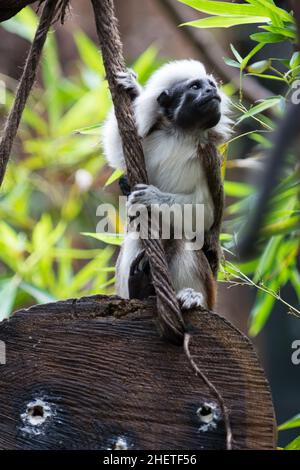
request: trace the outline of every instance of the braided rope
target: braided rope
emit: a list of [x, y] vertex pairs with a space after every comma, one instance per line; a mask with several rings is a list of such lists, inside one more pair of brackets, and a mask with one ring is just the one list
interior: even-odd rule
[[[97, 32], [101, 47], [106, 72], [121, 136], [129, 181], [132, 187], [138, 183], [148, 183], [142, 145], [137, 133], [130, 98], [125, 90], [118, 86], [116, 79], [117, 73], [125, 70], [122, 47], [118, 29], [118, 24], [115, 14], [113, 0], [92, 0], [95, 16]], [[173, 342], [182, 343], [185, 329], [184, 323], [172, 285], [164, 252], [161, 241], [148, 238], [143, 241], [146, 253], [150, 262], [153, 282], [157, 298], [157, 321], [160, 332], [167, 339]]]

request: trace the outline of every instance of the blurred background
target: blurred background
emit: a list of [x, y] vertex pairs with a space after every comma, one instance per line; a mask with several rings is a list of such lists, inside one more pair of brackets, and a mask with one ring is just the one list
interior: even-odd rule
[[[264, 30], [263, 46], [243, 63], [250, 51], [261, 42], [249, 36], [262, 33], [257, 24], [247, 23], [229, 28], [178, 26], [183, 23], [208, 16], [176, 0], [115, 0], [127, 64], [134, 67], [143, 83], [159, 65], [170, 59], [199, 58], [223, 85], [233, 104], [234, 133], [230, 142], [222, 148], [226, 196], [226, 211], [222, 239], [226, 260], [220, 273], [218, 310], [246, 334], [251, 336], [270, 383], [279, 425], [300, 412], [300, 367], [291, 362], [292, 342], [300, 338], [299, 299], [300, 292], [299, 261], [299, 169], [293, 154], [287, 156], [281, 181], [272, 196], [268, 215], [258, 241], [262, 250], [255, 260], [241, 263], [233, 255], [236, 235], [241, 222], [255, 200], [256, 184], [262, 171], [264, 157], [272, 146], [272, 133], [284, 113], [292, 83], [299, 78], [300, 55], [295, 46], [295, 27], [282, 15], [282, 24], [273, 16], [268, 19], [275, 30]], [[103, 202], [117, 204], [119, 191], [115, 176], [104, 161], [100, 141], [101, 125], [111, 105], [98, 45], [91, 5], [83, 0], [75, 0], [64, 26], [57, 24], [47, 41], [37, 82], [25, 111], [0, 197], [0, 319], [6, 318], [15, 310], [36, 303], [100, 293], [110, 294], [114, 292], [114, 268], [120, 239], [115, 236], [95, 235], [97, 222], [96, 207]], [[36, 3], [0, 26], [0, 79], [7, 87], [5, 103], [0, 106], [0, 117], [2, 122], [11, 103], [36, 26]], [[284, 445], [300, 433], [293, 427], [280, 433], [279, 445]], [[123, 221], [117, 220], [114, 232], [121, 230]], [[276, 5], [288, 9], [286, 2], [276, 1]]]

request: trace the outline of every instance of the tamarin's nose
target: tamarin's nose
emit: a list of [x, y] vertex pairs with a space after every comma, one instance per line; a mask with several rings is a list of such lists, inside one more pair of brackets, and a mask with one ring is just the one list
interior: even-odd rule
[[204, 89], [203, 92], [204, 95], [207, 95], [213, 92], [215, 92], [215, 88], [213, 87], [209, 84], [207, 84]]

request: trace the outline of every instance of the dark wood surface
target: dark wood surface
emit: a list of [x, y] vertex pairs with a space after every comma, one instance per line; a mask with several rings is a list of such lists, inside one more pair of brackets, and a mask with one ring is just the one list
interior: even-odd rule
[[[16, 313], [11, 319], [0, 324], [0, 340], [6, 343], [6, 365], [0, 365], [0, 449], [108, 449], [126, 441], [127, 448], [152, 450], [199, 449], [223, 449], [225, 445], [225, 434], [222, 420], [216, 423], [216, 428], [203, 432], [196, 412], [205, 403], [215, 404], [216, 400], [191, 369], [181, 347], [168, 344], [159, 338], [153, 320], [155, 302], [127, 301], [116, 297], [96, 296], [33, 307]], [[250, 341], [224, 319], [210, 312], [193, 312], [187, 317], [193, 326], [193, 335], [190, 345], [192, 356], [222, 394], [229, 410], [234, 440], [232, 447], [242, 449], [273, 449], [276, 444], [275, 421], [269, 388]], [[42, 405], [45, 421], [38, 426], [27, 419], [34, 409], [38, 420]]]

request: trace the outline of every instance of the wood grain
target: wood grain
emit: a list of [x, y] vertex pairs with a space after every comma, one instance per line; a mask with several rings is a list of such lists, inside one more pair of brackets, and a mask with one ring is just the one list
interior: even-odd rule
[[[196, 412], [203, 403], [215, 403], [206, 386], [193, 372], [181, 348], [167, 343], [159, 338], [153, 319], [155, 315], [155, 302], [127, 301], [117, 297], [96, 296], [38, 306], [15, 313], [11, 319], [0, 324], [0, 339], [6, 343], [7, 363], [0, 366], [0, 449], [112, 449], [121, 438], [130, 449], [162, 450], [201, 449], [224, 449], [225, 435], [222, 420], [216, 423], [216, 428], [203, 432]], [[234, 449], [274, 449], [276, 444], [275, 420], [269, 388], [250, 341], [224, 319], [210, 312], [194, 312], [187, 315], [192, 327], [191, 353], [196, 361], [223, 395], [230, 413]], [[23, 422], [29, 404], [37, 403], [41, 399], [47, 415], [44, 424], [37, 426]]]

